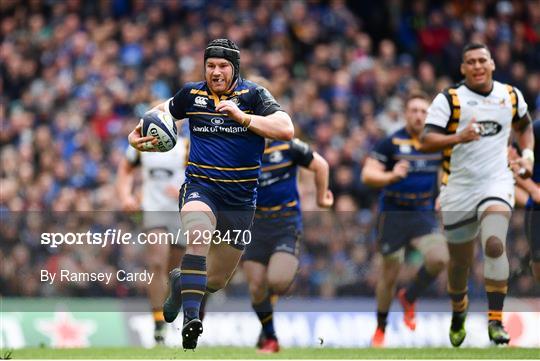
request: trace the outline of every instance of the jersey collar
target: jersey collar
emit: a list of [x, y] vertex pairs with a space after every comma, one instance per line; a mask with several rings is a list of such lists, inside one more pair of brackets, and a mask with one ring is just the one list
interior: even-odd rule
[[465, 81], [463, 81], [463, 85], [469, 90], [474, 93], [485, 97], [489, 96], [492, 92], [494, 88], [494, 82], [492, 82], [492, 86], [490, 90], [487, 92], [481, 92], [471, 88], [467, 85]]

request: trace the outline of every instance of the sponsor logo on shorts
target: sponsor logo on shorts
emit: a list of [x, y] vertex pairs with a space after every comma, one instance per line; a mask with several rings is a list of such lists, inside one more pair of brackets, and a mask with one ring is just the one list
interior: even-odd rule
[[200, 198], [200, 196], [198, 192], [195, 192], [191, 193], [188, 197], [188, 199], [195, 199]]
[[283, 155], [281, 151], [277, 151], [270, 153], [269, 157], [269, 161], [272, 163], [278, 163], [282, 161], [283, 159]]
[[290, 246], [286, 245], [281, 245], [277, 247], [276, 246], [275, 251], [281, 251], [285, 252], [294, 253], [294, 248]]

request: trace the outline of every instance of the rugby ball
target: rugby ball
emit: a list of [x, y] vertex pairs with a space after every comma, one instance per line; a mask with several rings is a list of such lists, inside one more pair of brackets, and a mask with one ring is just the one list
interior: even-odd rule
[[143, 137], [148, 136], [154, 136], [159, 142], [153, 146], [160, 152], [167, 152], [175, 147], [177, 139], [177, 130], [175, 122], [169, 114], [158, 110], [153, 110], [146, 113], [145, 114], [142, 119], [142, 126], [141, 133]]

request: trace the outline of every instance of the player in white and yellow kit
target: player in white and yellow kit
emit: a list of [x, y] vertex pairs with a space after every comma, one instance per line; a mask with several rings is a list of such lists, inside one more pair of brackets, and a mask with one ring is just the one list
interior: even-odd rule
[[508, 166], [507, 147], [512, 128], [515, 132], [522, 151], [522, 176], [530, 176], [532, 172], [534, 139], [526, 103], [520, 91], [514, 87], [494, 81], [492, 76], [495, 66], [487, 47], [482, 44], [471, 44], [464, 47], [461, 68], [461, 72], [465, 78], [463, 82], [437, 95], [429, 109], [422, 141], [422, 150], [428, 152], [443, 150], [443, 185], [440, 196], [443, 220], [449, 246], [450, 260], [448, 271], [448, 290], [452, 303], [453, 313], [450, 337], [453, 346], [460, 346], [466, 335], [464, 324], [467, 308], [467, 281], [473, 258], [474, 246], [473, 241], [479, 234], [485, 256], [484, 267], [485, 285], [489, 307], [488, 333], [490, 340], [497, 344], [507, 344], [510, 338], [502, 326], [502, 312], [509, 273], [509, 266], [505, 248], [507, 230], [514, 202], [514, 186], [513, 175]]
[[[187, 139], [179, 136], [176, 146], [168, 152], [140, 152], [129, 146], [124, 157], [119, 165], [116, 184], [122, 209], [126, 211], [143, 211], [143, 231], [148, 234], [153, 233], [159, 234], [167, 232], [175, 236], [167, 238], [170, 244], [147, 244], [147, 264], [149, 271], [154, 273], [155, 278], [148, 287], [148, 296], [152, 310], [155, 325], [154, 336], [156, 343], [160, 344], [164, 342], [165, 328], [162, 306], [167, 294], [167, 276], [169, 271], [178, 265], [185, 251], [185, 244], [172, 244], [172, 240], [176, 240], [180, 225], [178, 201], [179, 190], [185, 178], [185, 165], [187, 158]], [[142, 203], [133, 194], [133, 184], [135, 170], [140, 167], [142, 174]]]

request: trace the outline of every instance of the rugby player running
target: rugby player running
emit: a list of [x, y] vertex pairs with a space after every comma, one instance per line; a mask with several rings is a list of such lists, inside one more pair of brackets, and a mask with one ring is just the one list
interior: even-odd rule
[[[176, 120], [189, 118], [191, 148], [186, 173], [186, 180], [180, 191], [180, 214], [183, 231], [187, 239], [186, 252], [180, 268], [170, 272], [170, 293], [163, 306], [164, 317], [167, 322], [173, 322], [182, 306], [184, 317], [184, 325], [182, 331], [184, 349], [194, 349], [203, 330], [199, 314], [202, 299], [206, 292], [215, 292], [225, 286], [236, 268], [246, 243], [251, 239], [249, 234], [255, 210], [257, 181], [259, 175], [266, 138], [288, 141], [293, 138], [294, 129], [290, 118], [266, 89], [240, 77], [240, 50], [235, 43], [227, 39], [215, 39], [208, 44], [204, 53], [205, 81], [184, 84], [174, 97], [157, 106], [158, 110], [168, 112]], [[152, 136], [142, 137], [140, 123], [129, 135], [129, 144], [141, 151], [152, 150], [156, 141]]]

